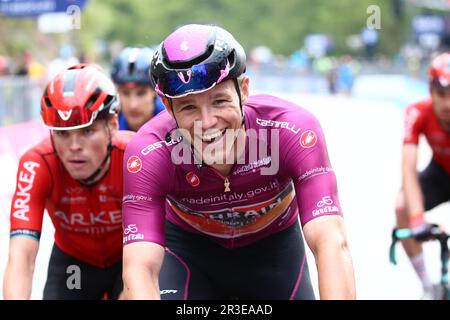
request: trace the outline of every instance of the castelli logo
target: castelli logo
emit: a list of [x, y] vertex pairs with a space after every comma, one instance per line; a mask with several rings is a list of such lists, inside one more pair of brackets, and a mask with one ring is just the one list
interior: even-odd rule
[[303, 132], [300, 138], [300, 145], [305, 148], [310, 148], [314, 146], [317, 142], [317, 136], [314, 131], [308, 130], [304, 132]]
[[190, 172], [186, 175], [186, 179], [189, 184], [193, 187], [197, 187], [200, 183], [200, 179], [199, 178], [195, 173], [191, 172]]
[[132, 156], [128, 158], [127, 163], [127, 170], [131, 173], [136, 173], [140, 171], [142, 167], [142, 163], [141, 159], [137, 156]]

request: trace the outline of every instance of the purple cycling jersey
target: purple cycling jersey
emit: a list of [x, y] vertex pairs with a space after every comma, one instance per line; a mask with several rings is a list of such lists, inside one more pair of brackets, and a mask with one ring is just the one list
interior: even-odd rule
[[[311, 113], [295, 104], [269, 95], [251, 96], [244, 107], [246, 137], [245, 154], [233, 166], [228, 176], [224, 177], [211, 167], [195, 163], [191, 154], [191, 161], [175, 164], [171, 155], [179, 144], [186, 143], [180, 139], [167, 139], [167, 134], [176, 129], [176, 123], [169, 113], [163, 112], [145, 125], [134, 137], [126, 149], [124, 168], [124, 191], [123, 206], [124, 244], [140, 241], [152, 242], [164, 245], [165, 241], [164, 228], [166, 219], [184, 230], [205, 235], [225, 247], [230, 248], [244, 246], [289, 227], [300, 217], [302, 226], [313, 219], [328, 215], [342, 215], [338, 198], [336, 179], [330, 163], [323, 133], [318, 121]], [[255, 144], [258, 151], [253, 153]]]

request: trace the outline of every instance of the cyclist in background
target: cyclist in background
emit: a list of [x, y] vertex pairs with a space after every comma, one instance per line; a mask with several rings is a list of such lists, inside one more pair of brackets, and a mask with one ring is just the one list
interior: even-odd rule
[[[144, 125], [127, 147], [124, 166], [124, 295], [130, 299], [315, 299], [309, 275], [302, 233], [315, 256], [318, 270], [320, 298], [325, 299], [354, 299], [355, 295], [353, 268], [347, 244], [344, 222], [337, 193], [336, 179], [329, 160], [324, 135], [316, 118], [306, 110], [290, 102], [268, 95], [249, 96], [249, 78], [245, 76], [246, 59], [244, 50], [231, 34], [219, 27], [202, 25], [185, 25], [166, 38], [155, 53], [151, 67], [152, 82], [169, 112]], [[261, 148], [257, 154], [255, 146]]]
[[140, 127], [148, 121], [155, 115], [165, 109], [161, 99], [157, 96], [150, 83], [149, 70], [150, 64], [154, 51], [149, 48], [128, 47], [123, 49], [115, 60], [112, 67], [111, 76], [117, 86], [120, 100], [119, 127], [120, 130], [127, 130], [138, 131]]
[[[436, 57], [431, 63], [429, 70], [429, 79], [430, 97], [411, 105], [406, 109], [405, 122], [405, 133], [402, 154], [402, 189], [397, 197], [396, 208], [396, 218], [398, 227], [403, 228], [411, 227], [413, 231], [414, 238], [401, 241], [403, 246], [423, 286], [423, 299], [435, 299], [441, 296], [441, 286], [433, 285], [426, 268], [421, 241], [426, 240], [432, 225], [425, 220], [425, 212], [450, 199], [450, 53], [446, 52]], [[432, 150], [432, 158], [428, 166], [421, 172], [417, 173], [418, 146], [419, 138], [423, 133]]]
[[98, 66], [79, 64], [62, 71], [50, 81], [41, 98], [41, 116], [45, 126], [50, 129], [50, 136], [30, 149], [21, 157], [18, 170], [16, 190], [12, 199], [9, 256], [4, 278], [3, 293], [5, 299], [30, 299], [35, 262], [38, 253], [44, 210], [48, 212], [55, 229], [55, 240], [49, 263], [47, 279], [43, 294], [43, 299], [100, 299], [106, 297], [116, 299], [122, 291], [122, 221], [121, 217], [122, 183], [122, 166], [124, 150], [133, 133], [128, 131], [118, 131], [117, 111], [118, 105], [114, 84]]

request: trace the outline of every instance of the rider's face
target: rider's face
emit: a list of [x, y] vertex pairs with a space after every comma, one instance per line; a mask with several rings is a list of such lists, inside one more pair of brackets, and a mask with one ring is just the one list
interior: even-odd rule
[[155, 109], [154, 100], [156, 93], [149, 87], [139, 86], [129, 87], [121, 86], [118, 90], [120, 98], [121, 110], [126, 117], [127, 123], [132, 130], [136, 131], [144, 124], [152, 118]]
[[57, 155], [72, 178], [79, 180], [87, 179], [100, 167], [107, 154], [107, 147], [112, 135], [117, 129], [117, 116], [109, 120], [95, 120], [91, 126], [84, 128], [72, 130], [56, 130], [52, 131], [52, 136], [54, 145]]
[[431, 93], [433, 104], [433, 108], [435, 113], [439, 120], [447, 125], [450, 125], [450, 89], [445, 89], [433, 87], [432, 86]]
[[[239, 103], [239, 98], [236, 89], [232, 80], [227, 80], [204, 92], [196, 94], [191, 94], [184, 97], [172, 99], [173, 114], [175, 117], [180, 128], [188, 131], [191, 136], [187, 137], [193, 146], [197, 155], [202, 154], [201, 159], [208, 164], [223, 164], [236, 159], [234, 144], [236, 136], [242, 126], [242, 116]], [[240, 84], [242, 103], [246, 102], [248, 95], [249, 82], [248, 78], [244, 78]], [[168, 100], [165, 98], [165, 104], [170, 106]]]

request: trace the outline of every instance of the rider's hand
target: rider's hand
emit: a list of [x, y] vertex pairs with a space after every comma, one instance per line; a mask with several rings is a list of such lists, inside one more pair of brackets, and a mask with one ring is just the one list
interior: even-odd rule
[[409, 220], [410, 220], [410, 228], [412, 232], [412, 236], [417, 240], [420, 241], [424, 241], [428, 240], [432, 237], [432, 233], [431, 232], [436, 226], [436, 224], [432, 224], [425, 221], [423, 213], [419, 213], [421, 214], [411, 216]]
[[433, 237], [432, 230], [432, 229], [436, 228], [436, 224], [424, 223], [411, 228], [412, 232], [412, 236], [417, 240], [420, 241], [424, 241], [429, 240]]

